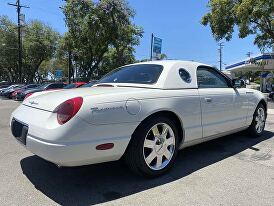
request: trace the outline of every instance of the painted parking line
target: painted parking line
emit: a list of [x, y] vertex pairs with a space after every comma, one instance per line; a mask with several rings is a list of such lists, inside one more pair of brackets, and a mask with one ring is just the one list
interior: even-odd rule
[[274, 115], [274, 109], [268, 109], [268, 112], [266, 113]]

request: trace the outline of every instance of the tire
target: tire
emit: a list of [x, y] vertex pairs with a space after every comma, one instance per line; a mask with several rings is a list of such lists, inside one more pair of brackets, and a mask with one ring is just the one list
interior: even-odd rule
[[[254, 113], [252, 122], [248, 129], [247, 130], [250, 136], [251, 135], [253, 137], [258, 137], [262, 135], [264, 131], [266, 118], [266, 109], [262, 103], [260, 103], [257, 107]], [[258, 126], [259, 125], [261, 126]]]
[[[174, 122], [170, 118], [163, 116], [156, 116], [146, 120], [140, 124], [134, 133], [125, 154], [125, 161], [129, 168], [134, 172], [138, 174], [143, 176], [154, 177], [161, 175], [167, 172], [174, 164], [175, 159], [178, 151], [179, 139], [178, 135], [178, 131]], [[161, 161], [162, 163], [160, 167]]]

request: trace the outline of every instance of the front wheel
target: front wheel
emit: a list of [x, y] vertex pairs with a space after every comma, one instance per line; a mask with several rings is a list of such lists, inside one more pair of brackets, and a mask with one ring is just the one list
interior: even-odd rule
[[159, 116], [148, 120], [142, 123], [133, 134], [132, 139], [127, 150], [125, 158], [127, 165], [135, 172], [142, 175], [149, 176], [155, 176], [162, 175], [170, 169], [174, 163], [175, 158], [177, 154], [178, 148], [178, 134], [177, 129], [173, 121], [168, 118], [163, 116]]
[[264, 131], [266, 119], [266, 108], [260, 103], [257, 107], [253, 116], [253, 120], [252, 123], [248, 129], [249, 134], [255, 137], [257, 137], [261, 136]]

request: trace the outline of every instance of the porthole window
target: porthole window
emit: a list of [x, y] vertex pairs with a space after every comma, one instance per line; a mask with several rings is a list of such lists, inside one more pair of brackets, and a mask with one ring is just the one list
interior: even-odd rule
[[188, 72], [184, 69], [180, 68], [182, 69], [179, 69], [179, 74], [182, 80], [187, 83], [190, 83], [191, 81], [192, 80], [190, 75], [189, 72]]

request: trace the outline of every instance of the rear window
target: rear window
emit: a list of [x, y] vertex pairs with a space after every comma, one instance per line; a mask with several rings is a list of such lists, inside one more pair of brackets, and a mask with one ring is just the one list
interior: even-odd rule
[[160, 75], [163, 69], [163, 66], [159, 65], [151, 64], [141, 64], [137, 65], [133, 65], [117, 68], [119, 69], [114, 70], [103, 77], [98, 83], [125, 83], [144, 84], [153, 84], [157, 82]]
[[39, 89], [44, 90], [45, 89], [50, 85], [48, 84], [43, 84], [36, 89]]

